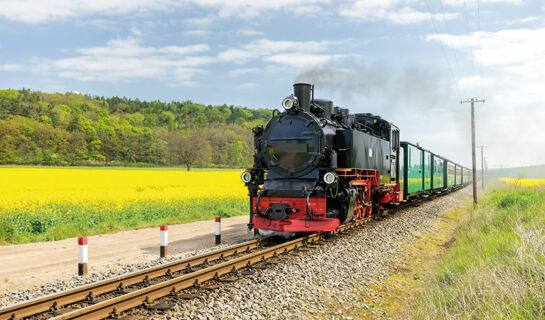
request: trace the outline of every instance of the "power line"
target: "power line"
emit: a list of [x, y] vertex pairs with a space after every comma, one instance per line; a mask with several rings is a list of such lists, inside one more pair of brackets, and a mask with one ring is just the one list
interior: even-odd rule
[[[447, 51], [442, 41], [438, 41], [440, 45], [444, 60], [449, 66], [449, 70], [452, 77], [453, 83], [456, 84], [456, 77], [454, 73], [453, 61], [447, 57]], [[436, 36], [440, 36], [434, 20], [431, 8], [429, 4], [428, 0], [426, 0], [426, 4], [428, 9], [430, 22], [431, 22], [434, 32]]]
[[467, 4], [465, 0], [464, 1], [464, 12], [466, 19], [467, 32], [468, 36], [468, 41], [469, 49], [471, 53], [471, 60], [473, 73], [476, 77], [476, 74], [477, 76], [475, 66], [473, 53], [471, 52], [472, 48], [471, 34], [469, 22], [469, 16], [467, 8]]
[[438, 26], [439, 22], [435, 20], [441, 18], [434, 18], [435, 14], [432, 13], [433, 11], [431, 6], [428, 0], [425, 0], [427, 8], [428, 8], [429, 16], [434, 32], [437, 37], [438, 42], [441, 47], [441, 49], [444, 59], [448, 64], [449, 69], [452, 79], [452, 89], [456, 91], [458, 95], [461, 95], [458, 78], [459, 80], [461, 73], [457, 55], [454, 49], [454, 42], [447, 23], [445, 18], [446, 14], [441, 2], [442, 15], [439, 15], [443, 20], [444, 25], [446, 29], [446, 33], [443, 33], [444, 38], [442, 39], [439, 38], [440, 35]]
[[481, 1], [477, 0], [477, 4], [478, 32], [479, 53], [480, 63], [480, 69], [481, 83], [481, 87], [482, 89], [483, 72], [483, 68], [482, 49], [481, 35], [480, 16], [480, 2]]
[[458, 74], [461, 74], [459, 65], [458, 60], [459, 60], [457, 56], [456, 51], [452, 48], [454, 48], [454, 43], [450, 29], [446, 20], [446, 12], [445, 12], [443, 4], [441, 0], [439, 0], [439, 2], [442, 14], [443, 19], [442, 19], [446, 29], [447, 33], [447, 37], [450, 42], [450, 46], [449, 46], [454, 57], [455, 64], [458, 71]]

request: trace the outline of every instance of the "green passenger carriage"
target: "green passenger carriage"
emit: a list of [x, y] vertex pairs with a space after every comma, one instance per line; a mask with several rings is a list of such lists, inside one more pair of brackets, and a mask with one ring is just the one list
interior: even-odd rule
[[455, 188], [468, 184], [471, 180], [469, 170], [453, 162], [443, 158], [417, 145], [407, 142], [401, 142], [399, 156], [400, 160], [399, 173], [400, 188], [407, 197], [434, 192], [441, 192], [439, 190]]

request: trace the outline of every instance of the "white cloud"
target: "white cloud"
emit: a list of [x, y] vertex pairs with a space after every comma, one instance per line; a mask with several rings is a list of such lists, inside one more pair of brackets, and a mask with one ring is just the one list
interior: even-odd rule
[[242, 29], [237, 31], [237, 36], [253, 36], [262, 35], [265, 34], [261, 31], [254, 30], [248, 29]]
[[[300, 0], [296, 2], [289, 0], [278, 0], [274, 1], [264, 0], [233, 0], [229, 1], [219, 0], [188, 0], [184, 1], [168, 0], [95, 0], [91, 1], [83, 0], [2, 0], [1, 5], [0, 17], [13, 21], [18, 21], [26, 23], [42, 23], [50, 21], [95, 15], [111, 16], [129, 14], [127, 13], [145, 14], [156, 11], [169, 11], [185, 9], [195, 7], [213, 10], [217, 16], [225, 18], [231, 17], [248, 18], [254, 18], [265, 12], [285, 10], [295, 14], [301, 14], [316, 13], [322, 10], [320, 5], [330, 0]], [[212, 23], [211, 16], [203, 20], [199, 18], [185, 21], [201, 26]]]
[[439, 42], [472, 58], [484, 68], [485, 77], [473, 76], [463, 78], [458, 81], [459, 88], [470, 96], [482, 96], [487, 100], [486, 104], [477, 106], [477, 139], [483, 144], [490, 146], [488, 152], [493, 163], [513, 166], [545, 162], [545, 142], [542, 138], [542, 125], [545, 121], [545, 97], [543, 90], [545, 83], [542, 70], [545, 70], [545, 44], [542, 40], [545, 36], [545, 27], [534, 29], [507, 29], [494, 32], [481, 32], [482, 53], [478, 46], [479, 34], [475, 33], [467, 35], [430, 35], [425, 38], [429, 41]]
[[[478, 3], [474, 2], [465, 0], [443, 0], [443, 2], [447, 5], [455, 7], [474, 6]], [[480, 4], [486, 4], [501, 3], [517, 5], [524, 3], [524, 0], [480, 0]]]
[[320, 5], [331, 2], [328, 0], [300, 0], [295, 2], [291, 0], [277, 0], [273, 1], [267, 0], [233, 0], [229, 1], [219, 0], [207, 0], [203, 1], [197, 0], [190, 0], [194, 5], [211, 9], [215, 9], [220, 17], [229, 17], [252, 18], [256, 17], [265, 12], [274, 11], [281, 11], [283, 10], [293, 14], [306, 14], [313, 13], [313, 14], [322, 10]]
[[527, 17], [518, 19], [508, 20], [504, 23], [509, 26], [511, 25], [518, 24], [522, 24], [537, 21], [542, 19], [542, 17], [536, 16], [531, 16]]
[[185, 36], [189, 36], [202, 37], [202, 38], [207, 37], [211, 34], [211, 31], [207, 30], [198, 29], [194, 30], [188, 30], [183, 32], [183, 33]]
[[338, 51], [340, 46], [349, 40], [335, 41], [282, 41], [275, 41], [267, 39], [257, 39], [239, 48], [230, 48], [218, 54], [218, 60], [225, 62], [232, 62], [240, 64], [256, 59], [260, 59], [264, 61], [288, 65], [298, 67], [308, 66], [310, 64], [317, 64], [326, 62], [348, 56], [347, 54], [342, 55], [336, 54], [326, 54], [322, 52], [335, 47]]
[[490, 87], [491, 86], [495, 85], [497, 83], [496, 79], [492, 78], [488, 78], [477, 76], [468, 76], [470, 77], [465, 77], [458, 80], [458, 87], [461, 91], [466, 92], [466, 91], [477, 87], [486, 86]]
[[269, 56], [264, 58], [263, 61], [269, 62], [288, 65], [297, 68], [302, 68], [327, 64], [340, 59], [345, 58], [352, 55], [340, 54], [321, 54], [299, 53], [283, 53]]
[[211, 48], [206, 44], [200, 44], [184, 46], [147, 47], [140, 45], [141, 40], [133, 37], [129, 37], [125, 39], [115, 39], [107, 42], [106, 46], [98, 47], [79, 48], [75, 49], [76, 52], [84, 55], [104, 55], [128, 57], [133, 56], [140, 56], [148, 54], [155, 54], [157, 53], [181, 55], [199, 53], [207, 51]]
[[536, 29], [508, 29], [495, 32], [481, 32], [480, 39], [482, 50], [479, 50], [479, 35], [477, 32], [466, 35], [435, 34], [426, 36], [427, 41], [434, 41], [443, 43], [443, 45], [452, 47], [456, 49], [469, 51], [477, 62], [485, 66], [494, 66], [513, 73], [531, 75], [542, 75], [541, 70], [536, 70], [535, 67], [545, 67], [545, 43], [543, 40], [545, 37], [545, 28], [538, 28]]
[[0, 70], [4, 71], [13, 72], [23, 71], [26, 68], [22, 65], [13, 63], [9, 63], [7, 64], [0, 64]]
[[81, 16], [96, 14], [109, 15], [117, 15], [126, 14], [132, 12], [142, 12], [158, 10], [166, 10], [173, 5], [173, 1], [169, 0], [133, 0], [129, 1], [117, 0], [95, 0], [91, 1], [81, 0], [50, 0], [46, 1], [36, 0], [2, 0], [1, 5], [0, 16], [13, 21], [18, 21], [28, 23], [41, 23], [49, 21]]
[[[304, 67], [326, 63], [350, 56], [349, 54], [331, 54], [326, 52], [332, 48], [338, 50], [350, 40], [334, 41], [275, 41], [267, 39], [260, 39], [252, 41], [238, 48], [228, 48], [216, 55], [207, 54], [211, 50], [208, 44], [203, 43], [183, 46], [168, 45], [160, 46], [148, 46], [143, 44], [141, 39], [134, 36], [130, 36], [126, 38], [109, 40], [102, 46], [84, 47], [65, 51], [63, 55], [67, 57], [57, 59], [35, 58], [27, 65], [9, 64], [0, 65], [0, 70], [7, 71], [21, 71], [27, 69], [40, 74], [55, 74], [60, 77], [81, 81], [118, 82], [129, 82], [141, 79], [153, 79], [177, 85], [192, 86], [196, 85], [195, 77], [207, 73], [206, 67], [213, 63], [236, 64], [242, 64], [255, 60], [265, 62], [269, 65], [289, 66], [296, 70]], [[250, 67], [240, 67], [230, 71], [229, 76], [239, 76], [260, 72], [260, 68]]]
[[215, 23], [216, 17], [212, 15], [207, 15], [203, 17], [199, 17], [184, 19], [183, 21], [185, 24], [191, 27], [204, 28], [209, 27]]
[[234, 69], [229, 72], [229, 75], [234, 76], [239, 76], [247, 74], [260, 72], [260, 69], [258, 68], [236, 68], [238, 69]]
[[342, 7], [339, 11], [340, 15], [359, 21], [386, 21], [395, 24], [400, 24], [404, 25], [411, 24], [415, 24], [430, 21], [430, 19], [443, 20], [449, 20], [456, 19], [460, 13], [448, 13], [440, 14], [423, 12], [414, 9], [409, 6], [415, 2], [410, 0], [358, 0]]
[[[327, 52], [330, 48], [339, 49], [350, 40], [334, 41], [275, 41], [268, 39], [260, 39], [252, 41], [238, 48], [228, 48], [216, 55], [206, 54], [211, 50], [208, 44], [203, 43], [184, 46], [167, 45], [161, 46], [148, 46], [143, 44], [141, 39], [133, 36], [127, 38], [110, 40], [103, 46], [84, 47], [67, 51], [63, 54], [72, 56], [56, 59], [36, 58], [26, 66], [15, 64], [8, 64], [0, 65], [0, 70], [7, 71], [22, 71], [26, 69], [42, 74], [56, 74], [60, 77], [82, 81], [119, 82], [129, 82], [141, 79], [153, 79], [181, 86], [196, 86], [195, 76], [207, 73], [206, 67], [213, 63], [236, 64], [242, 64], [255, 60], [265, 62], [269, 65], [279, 65], [291, 67], [295, 70], [305, 67], [327, 63], [354, 55], [346, 54], [331, 54]], [[233, 68], [229, 73], [230, 76], [239, 76], [260, 72], [260, 68], [250, 67]]]
[[307, 5], [303, 6], [294, 6], [293, 11], [293, 13], [299, 15], [303, 15], [316, 16], [316, 15], [324, 13], [324, 9], [321, 6], [317, 5]]
[[248, 82], [237, 86], [238, 89], [249, 89], [254, 88], [258, 86], [258, 84], [253, 82]]
[[140, 39], [130, 37], [125, 39], [109, 40], [105, 46], [99, 47], [78, 48], [73, 51], [77, 54], [72, 57], [57, 59], [39, 59], [33, 63], [32, 69], [40, 73], [55, 73], [62, 78], [68, 78], [81, 81], [124, 82], [140, 79], [154, 79], [167, 82], [174, 85], [187, 86], [195, 86], [194, 76], [207, 73], [202, 67], [213, 62], [214, 58], [207, 56], [192, 56], [196, 54], [206, 52], [210, 48], [205, 44], [199, 44], [184, 46], [174, 46], [152, 47], [142, 45]]
[[142, 31], [139, 29], [135, 27], [132, 27], [131, 29], [131, 33], [136, 36], [137, 36], [137, 37], [142, 35]]
[[240, 49], [235, 49], [231, 48], [224, 51], [219, 54], [218, 55], [219, 60], [225, 62], [233, 62], [241, 64], [246, 63], [246, 62], [259, 56], [259, 54], [257, 53], [246, 50]]

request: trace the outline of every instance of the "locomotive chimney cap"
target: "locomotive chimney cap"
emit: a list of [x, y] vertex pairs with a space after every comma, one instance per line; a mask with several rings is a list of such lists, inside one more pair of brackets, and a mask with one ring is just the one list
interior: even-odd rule
[[310, 104], [314, 97], [314, 87], [312, 84], [306, 83], [294, 83], [293, 88], [294, 86], [294, 95], [298, 98], [299, 106], [305, 111], [310, 112]]

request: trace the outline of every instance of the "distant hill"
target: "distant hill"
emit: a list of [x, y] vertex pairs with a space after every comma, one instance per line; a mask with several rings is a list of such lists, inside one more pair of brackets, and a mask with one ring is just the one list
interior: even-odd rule
[[189, 100], [165, 102], [113, 97], [107, 98], [76, 93], [44, 93], [39, 91], [7, 89], [0, 91], [0, 164], [79, 165], [137, 165], [141, 166], [186, 165], [188, 169], [193, 165], [209, 167], [244, 167], [252, 164], [253, 146], [252, 127], [265, 124], [271, 117], [272, 109], [252, 109], [230, 105], [203, 105]]
[[504, 177], [509, 178], [519, 178], [522, 174], [524, 178], [528, 178], [545, 179], [545, 165], [538, 165], [536, 166], [532, 166], [509, 168], [493, 169], [489, 169], [488, 173], [489, 177], [494, 178], [500, 178]]

